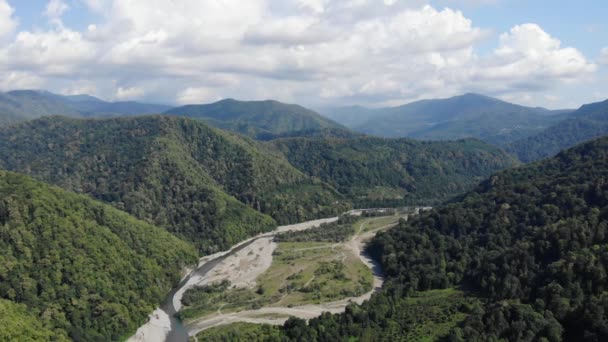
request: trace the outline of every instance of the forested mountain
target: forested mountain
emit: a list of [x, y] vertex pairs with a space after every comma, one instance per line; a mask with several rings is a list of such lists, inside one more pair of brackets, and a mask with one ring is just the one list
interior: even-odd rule
[[516, 156], [523, 162], [528, 162], [552, 156], [562, 150], [592, 139], [603, 136], [608, 135], [608, 99], [606, 101], [585, 105], [570, 115], [569, 118], [550, 127], [535, 135], [513, 142], [505, 148]]
[[0, 93], [0, 127], [5, 125], [49, 115], [58, 115], [76, 116], [80, 113], [75, 109], [68, 106], [62, 101], [56, 98], [48, 97], [41, 93], [36, 91], [12, 91], [5, 93]]
[[[256, 330], [262, 340], [273, 340], [269, 336], [281, 336], [288, 340], [331, 341], [342, 340], [420, 340], [411, 335], [417, 331], [427, 331], [426, 338], [432, 335], [454, 341], [606, 341], [608, 337], [608, 138], [603, 138], [561, 153], [552, 159], [497, 173], [460, 198], [378, 235], [367, 249], [381, 262], [387, 278], [382, 291], [362, 306], [350, 306], [343, 315], [325, 315], [307, 323], [292, 319], [279, 331], [266, 328]], [[454, 290], [419, 292], [434, 289], [455, 288], [468, 292], [467, 300], [451, 294]], [[440, 330], [423, 330], [430, 325]], [[440, 298], [434, 302], [420, 298]], [[444, 336], [436, 336], [443, 329]]]
[[180, 268], [198, 262], [194, 248], [160, 228], [136, 219], [123, 212], [82, 195], [73, 194], [59, 188], [41, 183], [23, 175], [0, 171], [0, 275], [0, 341], [115, 341], [126, 337], [145, 321], [150, 312], [160, 303], [168, 290], [180, 280]]
[[214, 103], [201, 105], [188, 105], [168, 110], [165, 114], [184, 116], [203, 120], [213, 126], [243, 134], [258, 139], [265, 140], [293, 132], [321, 130], [328, 128], [345, 128], [340, 125], [323, 117], [315, 112], [298, 105], [282, 103], [274, 100], [260, 101], [239, 101], [232, 99], [226, 99]]
[[4, 93], [0, 93], [0, 126], [38, 118], [43, 116], [60, 115], [75, 117], [97, 117], [127, 115], [144, 114], [160, 114], [171, 107], [163, 105], [147, 104], [132, 102], [109, 102], [87, 95], [77, 95], [67, 96], [59, 95], [44, 91], [30, 90], [20, 90]]
[[334, 214], [345, 210], [350, 206], [337, 191], [322, 182], [310, 178], [294, 168], [281, 156], [261, 149], [255, 142], [211, 128], [202, 122], [186, 118], [162, 116], [149, 116], [98, 120], [69, 119], [61, 117], [43, 118], [0, 130], [0, 168], [21, 172], [73, 191], [88, 194], [146, 221], [165, 228], [185, 240], [194, 242], [202, 253], [219, 251], [253, 234], [272, 229], [277, 223], [291, 223]]
[[369, 134], [385, 137], [407, 137], [425, 140], [450, 140], [468, 137], [474, 137], [496, 145], [503, 145], [516, 140], [539, 132], [543, 129], [563, 119], [569, 111], [552, 111], [542, 108], [534, 108], [517, 105], [486, 96], [475, 94], [466, 94], [446, 99], [423, 100], [396, 107], [372, 109], [353, 108], [356, 123], [359, 118], [369, 117], [366, 121], [355, 124], [348, 115], [348, 108], [335, 110], [329, 117], [358, 131]]
[[171, 108], [172, 107], [166, 105], [141, 103], [133, 101], [124, 101], [112, 102], [104, 101], [95, 97], [87, 95], [81, 95], [63, 96], [45, 92], [47, 96], [56, 98], [63, 102], [65, 105], [78, 111], [82, 117], [96, 117], [119, 116], [132, 115], [159, 114]]
[[448, 142], [421, 142], [408, 139], [389, 139], [370, 137], [362, 137], [346, 139], [336, 138], [298, 138], [273, 139], [269, 144], [283, 153], [292, 165], [309, 175], [320, 179], [330, 184], [356, 202], [358, 206], [372, 206], [401, 205], [407, 203], [435, 203], [468, 190], [491, 173], [517, 164], [513, 158], [499, 149], [477, 140], [470, 139]]

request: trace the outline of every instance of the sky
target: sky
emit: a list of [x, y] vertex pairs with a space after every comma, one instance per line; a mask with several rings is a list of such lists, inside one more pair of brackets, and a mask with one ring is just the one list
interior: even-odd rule
[[608, 95], [608, 7], [604, 1], [519, 0], [98, 0], [0, 0], [0, 91], [19, 89], [43, 89], [62, 94], [88, 94], [115, 101], [133, 100], [169, 104], [207, 103], [226, 98], [245, 100], [272, 99], [316, 108], [357, 104], [372, 107], [398, 105], [425, 98], [443, 98], [470, 92], [480, 93], [523, 105], [557, 108], [576, 108], [583, 104], [605, 100]]

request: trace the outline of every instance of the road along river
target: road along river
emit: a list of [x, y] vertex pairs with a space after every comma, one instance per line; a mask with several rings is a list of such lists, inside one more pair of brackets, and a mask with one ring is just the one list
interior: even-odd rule
[[[336, 221], [338, 216], [279, 227], [274, 231], [258, 235], [237, 244], [228, 250], [201, 258], [197, 267], [186, 275], [177, 287], [170, 292], [163, 303], [150, 316], [149, 321], [138, 329], [128, 342], [184, 342], [201, 331], [215, 326], [237, 322], [282, 324], [290, 315], [306, 319], [318, 316], [323, 312], [341, 313], [350, 302], [361, 303], [370, 298], [373, 293], [382, 287], [383, 276], [379, 265], [364, 253], [363, 244], [378, 231], [388, 228], [394, 224], [378, 228], [372, 231], [363, 232], [363, 223], [359, 228], [358, 232], [344, 245], [362, 260], [365, 265], [372, 269], [374, 277], [373, 289], [364, 295], [327, 303], [289, 307], [264, 307], [257, 310], [249, 310], [225, 314], [219, 311], [215, 314], [204, 317], [191, 323], [186, 327], [174, 316], [181, 308], [181, 300], [184, 293], [193, 287], [214, 283], [225, 279], [237, 287], [254, 286], [256, 278], [269, 268], [272, 262], [272, 254], [277, 245], [273, 241], [274, 235], [282, 232], [303, 230], [318, 226], [322, 224]], [[361, 215], [363, 210], [351, 210], [346, 214]]]

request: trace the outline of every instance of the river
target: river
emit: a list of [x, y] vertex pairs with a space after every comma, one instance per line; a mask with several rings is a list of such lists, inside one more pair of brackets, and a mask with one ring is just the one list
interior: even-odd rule
[[[248, 311], [226, 315], [222, 315], [198, 322], [189, 330], [174, 316], [181, 308], [181, 298], [186, 291], [200, 283], [204, 277], [208, 277], [210, 272], [228, 258], [236, 256], [242, 250], [262, 239], [272, 240], [273, 235], [281, 232], [303, 230], [318, 226], [323, 223], [336, 221], [339, 217], [333, 217], [279, 227], [271, 232], [264, 233], [246, 240], [235, 245], [227, 251], [201, 258], [197, 267], [186, 276], [174, 289], [169, 292], [160, 307], [155, 310], [150, 316], [150, 320], [138, 329], [135, 335], [128, 339], [128, 342], [183, 342], [188, 341], [189, 331], [191, 336], [208, 327], [235, 321], [248, 321], [247, 315]], [[303, 306], [294, 308], [264, 308], [260, 310], [283, 310], [285, 314], [308, 318], [316, 316], [324, 311], [339, 312], [343, 310], [349, 302], [353, 301], [358, 303], [368, 299], [372, 293], [381, 287], [383, 278], [379, 266], [364, 253], [361, 248], [364, 241], [374, 236], [375, 231], [353, 237], [347, 244], [354, 248], [364, 263], [374, 271], [374, 289], [359, 298], [350, 298], [335, 302], [316, 305]], [[363, 210], [351, 210], [346, 214], [360, 215]], [[266, 257], [271, 258], [272, 250], [266, 250]], [[269, 321], [263, 323], [280, 324], [280, 321]], [[261, 268], [258, 273], [264, 272]], [[254, 309], [254, 313], [260, 313]]]

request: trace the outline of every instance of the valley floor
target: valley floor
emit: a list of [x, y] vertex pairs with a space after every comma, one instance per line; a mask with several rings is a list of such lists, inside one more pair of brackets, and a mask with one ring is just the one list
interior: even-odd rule
[[[186, 321], [190, 336], [196, 336], [199, 332], [213, 327], [237, 322], [264, 323], [276, 325], [282, 324], [291, 316], [307, 319], [314, 318], [325, 312], [337, 313], [344, 311], [349, 303], [361, 303], [370, 298], [373, 293], [382, 287], [383, 277], [380, 267], [363, 252], [363, 245], [379, 231], [394, 226], [402, 215], [361, 219], [353, 225], [353, 236], [345, 242], [335, 243], [307, 242], [280, 242], [276, 250], [274, 245], [267, 248], [274, 250], [275, 257], [270, 267], [258, 275], [256, 286], [248, 288], [239, 288], [221, 292], [217, 297], [211, 299], [195, 320], [195, 314], [182, 316]], [[251, 259], [261, 252], [254, 247], [245, 252]], [[182, 313], [188, 313], [187, 307]]]
[[[274, 236], [280, 233], [302, 231], [337, 221], [338, 217], [317, 220], [279, 227], [275, 231], [258, 235], [234, 246], [230, 250], [201, 258], [198, 267], [183, 280], [178, 289], [170, 294], [168, 300], [169, 305], [158, 309], [150, 316], [150, 320], [130, 338], [128, 342], [167, 341], [182, 340], [175, 337], [175, 330], [182, 330], [194, 339], [202, 331], [213, 327], [239, 322], [281, 324], [291, 316], [308, 319], [318, 316], [324, 312], [338, 313], [344, 311], [347, 305], [354, 302], [361, 303], [370, 298], [373, 293], [382, 287], [383, 277], [381, 269], [363, 250], [364, 243], [373, 237], [377, 232], [394, 226], [400, 218], [407, 218], [407, 214], [402, 213], [394, 215], [359, 219], [352, 225], [353, 231], [349, 239], [338, 243], [316, 242], [274, 242]], [[173, 317], [170, 312], [177, 312], [186, 326], [182, 328], [180, 320]], [[362, 210], [353, 210], [347, 214], [361, 217]]]

